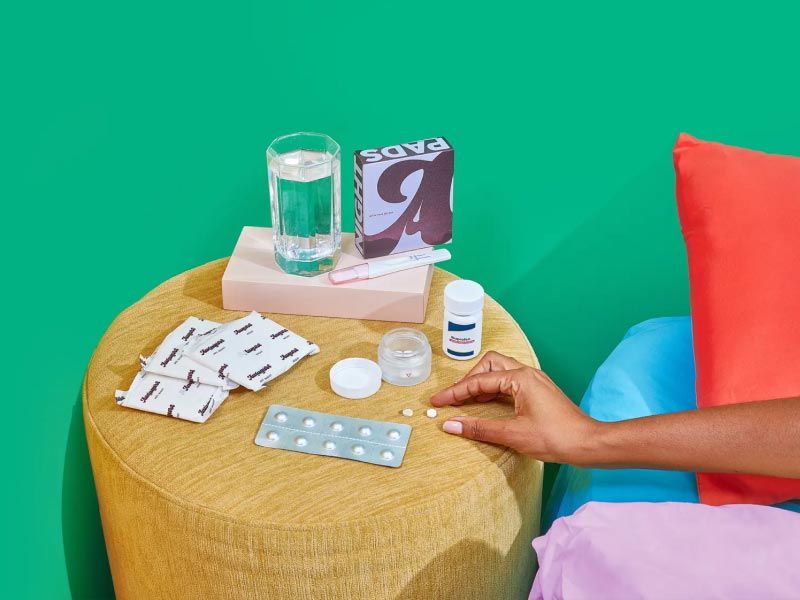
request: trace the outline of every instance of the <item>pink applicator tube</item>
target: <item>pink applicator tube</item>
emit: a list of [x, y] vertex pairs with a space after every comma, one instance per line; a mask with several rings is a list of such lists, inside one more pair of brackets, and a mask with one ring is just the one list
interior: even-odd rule
[[330, 282], [334, 284], [340, 284], [369, 279], [416, 267], [433, 264], [450, 259], [452, 255], [445, 248], [418, 252], [411, 254], [363, 263], [346, 268], [330, 271], [328, 275]]

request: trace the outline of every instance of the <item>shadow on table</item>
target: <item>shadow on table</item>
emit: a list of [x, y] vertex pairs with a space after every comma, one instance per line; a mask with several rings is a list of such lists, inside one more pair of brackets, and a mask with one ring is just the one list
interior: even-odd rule
[[[574, 402], [579, 402], [593, 373], [613, 349], [627, 329], [638, 322], [657, 316], [687, 313], [689, 296], [686, 255], [674, 200], [674, 175], [669, 157], [669, 141], [665, 139], [663, 149], [648, 166], [628, 175], [626, 185], [607, 197], [607, 202], [598, 206], [595, 213], [563, 234], [545, 254], [532, 261], [516, 279], [498, 278], [493, 290], [496, 298], [515, 318], [532, 342], [543, 368]], [[548, 463], [545, 470], [544, 497], [548, 497], [558, 470], [558, 465]]]
[[62, 531], [65, 560], [72, 600], [97, 600], [114, 599], [114, 594], [101, 525], [97, 499], [88, 453], [82, 417], [82, 394], [80, 391], [72, 411], [65, 456], [62, 489]]

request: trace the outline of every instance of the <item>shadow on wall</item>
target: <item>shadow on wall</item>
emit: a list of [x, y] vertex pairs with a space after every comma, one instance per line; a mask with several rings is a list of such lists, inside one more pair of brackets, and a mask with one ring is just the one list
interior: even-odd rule
[[62, 529], [65, 560], [72, 600], [99, 600], [114, 599], [114, 594], [101, 525], [97, 499], [84, 431], [82, 412], [82, 394], [80, 391], [73, 408], [67, 443], [64, 465], [62, 495]]
[[688, 313], [688, 280], [685, 251], [680, 231], [674, 199], [674, 176], [670, 166], [659, 162], [641, 173], [590, 218], [567, 235], [546, 255], [531, 265], [526, 274], [503, 289], [497, 298], [512, 314], [530, 338], [543, 367], [574, 401], [578, 401], [595, 370], [615, 346], [630, 326], [649, 318]]
[[[674, 198], [674, 175], [670, 164], [660, 161], [643, 171], [589, 219], [560, 240], [550, 253], [531, 265], [528, 273], [503, 289], [497, 298], [516, 319], [531, 340], [543, 368], [574, 402], [578, 402], [595, 371], [616, 345], [630, 326], [652, 317], [689, 314], [688, 279], [685, 250], [680, 230]], [[545, 471], [544, 498], [548, 497], [557, 469], [556, 465], [548, 464]]]

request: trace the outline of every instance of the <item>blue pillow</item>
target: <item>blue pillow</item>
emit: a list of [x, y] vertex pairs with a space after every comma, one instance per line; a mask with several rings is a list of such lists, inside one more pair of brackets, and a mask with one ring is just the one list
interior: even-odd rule
[[[691, 325], [690, 317], [667, 317], [649, 320], [632, 327], [595, 374], [579, 406], [593, 418], [603, 421], [615, 421], [696, 408], [695, 381]], [[543, 516], [543, 530], [547, 529], [554, 519], [571, 514], [588, 501], [622, 502], [645, 501], [655, 502], [666, 501], [699, 502], [694, 473], [645, 469], [586, 469], [569, 466], [561, 466]], [[779, 506], [800, 512], [800, 502], [794, 501]]]
[[[595, 374], [579, 406], [593, 418], [603, 421], [615, 421], [695, 408], [695, 377], [691, 336], [691, 322], [689, 317], [670, 317], [649, 320], [632, 327]], [[674, 501], [699, 502], [694, 473], [640, 469], [586, 469], [569, 466], [561, 466], [542, 520], [545, 530], [555, 518], [571, 514], [588, 501], [622, 502], [635, 501]]]

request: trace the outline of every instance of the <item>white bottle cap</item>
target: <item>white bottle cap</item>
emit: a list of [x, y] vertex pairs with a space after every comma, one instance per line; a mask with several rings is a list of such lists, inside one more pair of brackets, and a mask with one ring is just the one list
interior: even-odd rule
[[444, 304], [446, 309], [455, 314], [462, 315], [466, 315], [478, 312], [482, 310], [484, 303], [484, 291], [481, 285], [473, 281], [467, 280], [457, 280], [450, 283], [445, 287], [444, 294]]
[[330, 385], [334, 392], [343, 397], [351, 399], [361, 399], [375, 394], [381, 386], [381, 370], [378, 364], [365, 358], [347, 358], [336, 363], [330, 370]]

